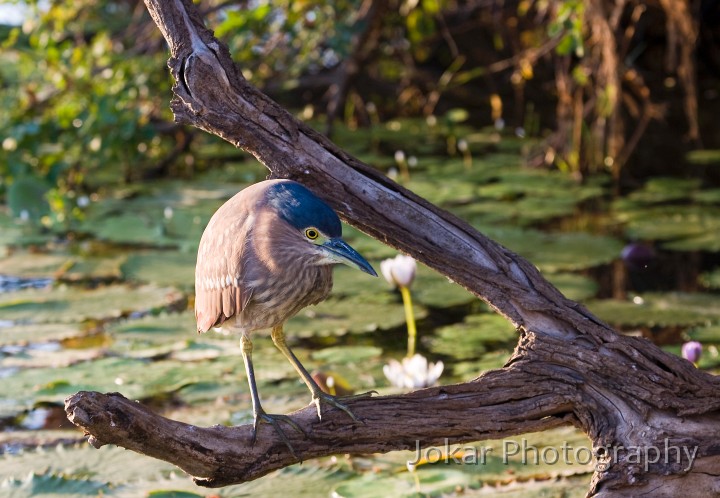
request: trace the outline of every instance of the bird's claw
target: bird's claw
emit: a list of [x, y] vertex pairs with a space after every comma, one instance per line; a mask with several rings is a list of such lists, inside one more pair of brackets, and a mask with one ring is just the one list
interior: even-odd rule
[[[343, 411], [351, 417], [355, 421], [361, 421], [346, 405], [338, 401], [338, 398], [322, 391], [313, 393], [312, 401], [316, 406], [318, 417], [322, 421], [322, 415], [321, 406], [323, 403]], [[378, 394], [376, 391], [370, 391], [365, 393], [342, 397], [342, 399], [347, 399], [351, 400], [356, 399], [371, 397], [373, 393]]]
[[266, 423], [272, 426], [277, 434], [287, 447], [295, 459], [302, 462], [295, 452], [293, 447], [285, 433], [280, 426], [280, 422], [284, 422], [291, 426], [294, 429], [307, 437], [307, 435], [297, 423], [292, 420], [289, 416], [277, 414], [268, 414], [263, 411], [254, 415], [252, 442], [253, 447], [257, 439], [257, 431], [259, 423]]

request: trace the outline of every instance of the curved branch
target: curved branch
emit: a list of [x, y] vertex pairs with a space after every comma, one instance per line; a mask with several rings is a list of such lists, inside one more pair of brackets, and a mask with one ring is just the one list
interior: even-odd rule
[[[293, 419], [308, 436], [289, 430], [287, 435], [297, 455], [304, 460], [341, 453], [364, 453], [409, 450], [436, 444], [468, 442], [548, 429], [567, 424], [571, 419], [568, 386], [553, 379], [527, 385], [524, 373], [511, 370], [491, 372], [473, 382], [427, 389], [403, 395], [374, 398], [360, 398], [344, 401], [362, 421], [354, 423], [344, 412], [334, 409], [327, 410], [319, 422], [313, 405], [291, 414]], [[66, 410], [71, 421], [91, 434], [90, 443], [97, 448], [107, 444], [114, 444], [173, 463], [194, 477], [196, 483], [203, 486], [216, 487], [248, 481], [297, 462], [271, 428], [261, 424], [256, 444], [250, 444], [253, 426], [202, 428], [167, 419], [117, 393], [80, 392], [66, 399]]]
[[[341, 452], [382, 452], [432, 444], [447, 439], [452, 443], [504, 437], [567, 423], [577, 424], [592, 438], [594, 448], [611, 447], [618, 449], [606, 466], [596, 471], [589, 494], [600, 496], [639, 496], [643, 493], [668, 496], [713, 489], [715, 477], [707, 470], [720, 463], [720, 379], [695, 369], [693, 365], [641, 339], [620, 336], [581, 306], [563, 297], [530, 263], [474, 230], [470, 225], [413, 194], [335, 146], [245, 82], [226, 49], [204, 26], [191, 0], [146, 0], [146, 5], [171, 47], [169, 65], [176, 82], [171, 106], [177, 118], [215, 134], [254, 154], [277, 177], [291, 178], [304, 183], [334, 206], [347, 222], [439, 271], [490, 304], [519, 328], [520, 342], [505, 368], [490, 372], [469, 383], [423, 390], [400, 396], [350, 400], [349, 404], [365, 423], [352, 423], [345, 414], [330, 410], [320, 423], [309, 407], [292, 415], [308, 435], [287, 434], [298, 454], [307, 459]], [[198, 485], [216, 486], [245, 481], [294, 462], [291, 454], [272, 431], [266, 431], [254, 446], [242, 442], [250, 440], [250, 426], [201, 428], [165, 419], [117, 395], [81, 392], [65, 400], [69, 418], [87, 431], [94, 446], [112, 443], [172, 462], [197, 477]], [[627, 448], [660, 445], [664, 441], [694, 449], [692, 462], [660, 462], [639, 466]]]

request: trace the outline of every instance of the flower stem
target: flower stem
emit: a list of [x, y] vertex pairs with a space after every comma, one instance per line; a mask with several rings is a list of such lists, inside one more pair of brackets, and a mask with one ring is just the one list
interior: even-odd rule
[[416, 347], [416, 338], [417, 334], [413, 311], [411, 295], [409, 288], [405, 286], [399, 286], [399, 287], [403, 300], [408, 333], [408, 348], [407, 357], [411, 357], [414, 356]]

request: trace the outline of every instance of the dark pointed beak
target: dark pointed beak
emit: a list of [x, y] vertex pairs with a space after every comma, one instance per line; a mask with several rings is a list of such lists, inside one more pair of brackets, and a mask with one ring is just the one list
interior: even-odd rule
[[345, 264], [349, 266], [360, 270], [373, 276], [377, 276], [377, 274], [371, 265], [354, 249], [342, 239], [337, 238], [329, 240], [322, 245], [328, 258], [335, 262]]

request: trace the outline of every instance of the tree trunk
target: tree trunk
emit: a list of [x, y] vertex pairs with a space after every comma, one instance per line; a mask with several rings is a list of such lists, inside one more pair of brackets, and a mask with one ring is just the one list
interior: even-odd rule
[[[664, 352], [645, 339], [621, 336], [580, 305], [563, 297], [530, 263], [482, 235], [466, 223], [413, 194], [333, 145], [247, 83], [231, 60], [229, 51], [206, 29], [191, 0], [146, 0], [146, 5], [169, 44], [172, 56], [168, 63], [176, 82], [171, 106], [177, 120], [197, 126], [251, 152], [270, 169], [272, 176], [301, 181], [332, 205], [347, 222], [439, 271], [484, 300], [518, 327], [520, 341], [507, 365], [467, 383], [426, 389], [403, 395], [351, 400], [347, 402], [362, 421], [350, 422], [344, 413], [332, 409], [318, 422], [312, 406], [294, 413], [293, 418], [309, 437], [287, 432], [297, 454], [306, 459], [340, 453], [381, 452], [442, 443], [446, 437], [451, 444], [506, 437], [571, 423], [590, 436], [598, 461], [587, 496], [717, 496], [720, 491], [720, 381], [685, 360]], [[250, 480], [295, 462], [284, 443], [266, 426], [254, 447], [250, 442], [250, 426], [199, 428], [164, 418], [119, 395], [81, 392], [65, 400], [68, 418], [91, 434], [90, 442], [97, 447], [110, 443], [177, 464], [203, 486], [221, 486]]]

